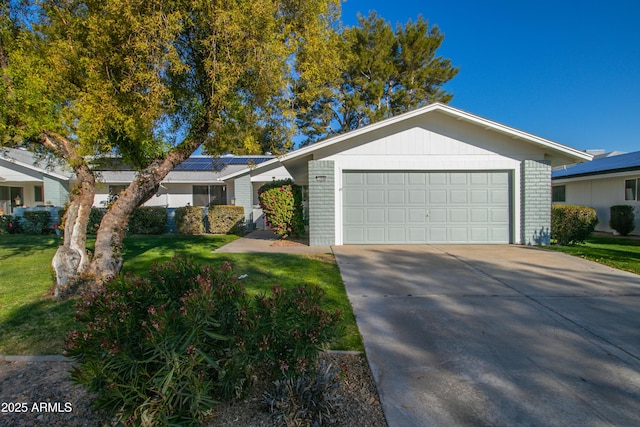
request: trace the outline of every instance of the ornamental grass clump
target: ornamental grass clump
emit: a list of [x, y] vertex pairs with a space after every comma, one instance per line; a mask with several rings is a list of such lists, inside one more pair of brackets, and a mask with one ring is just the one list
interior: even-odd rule
[[302, 201], [302, 191], [301, 187], [293, 183], [291, 179], [270, 182], [262, 186], [258, 191], [260, 204], [266, 219], [267, 224], [271, 227], [275, 234], [284, 239], [290, 236], [300, 236], [304, 234], [304, 225]]
[[[332, 316], [321, 311], [296, 316], [303, 330], [309, 328], [314, 331], [300, 335], [301, 344], [289, 338], [288, 344], [272, 339], [267, 327], [286, 328], [280, 321], [267, 320], [260, 302], [263, 298], [250, 298], [228, 263], [215, 270], [210, 266], [202, 267], [187, 259], [176, 258], [155, 268], [143, 277], [126, 276], [108, 283], [102, 289], [83, 295], [77, 306], [76, 318], [85, 327], [67, 334], [66, 353], [78, 363], [71, 378], [96, 394], [96, 407], [112, 412], [123, 423], [137, 425], [196, 425], [201, 423], [219, 401], [244, 396], [256, 376], [273, 372], [273, 360], [298, 366], [310, 366], [318, 355], [298, 348], [319, 348], [335, 337], [328, 333], [335, 329]], [[300, 292], [277, 290], [287, 296], [273, 302], [272, 308], [279, 314], [305, 305], [290, 305], [290, 301], [296, 301]]]

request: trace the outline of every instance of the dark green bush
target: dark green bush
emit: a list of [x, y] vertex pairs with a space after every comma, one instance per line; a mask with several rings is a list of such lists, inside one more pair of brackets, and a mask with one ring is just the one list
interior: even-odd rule
[[552, 212], [551, 238], [556, 240], [559, 245], [567, 245], [584, 242], [594, 230], [598, 222], [598, 218], [594, 209], [586, 206], [564, 205], [552, 205]]
[[212, 205], [208, 210], [209, 231], [214, 234], [224, 234], [241, 233], [244, 227], [244, 209], [242, 206]]
[[634, 207], [627, 205], [615, 205], [610, 207], [610, 219], [609, 226], [623, 236], [627, 235], [635, 229], [635, 222]]
[[272, 390], [263, 393], [262, 402], [270, 413], [275, 425], [290, 426], [319, 426], [330, 425], [335, 422], [334, 417], [335, 410], [341, 405], [341, 397], [339, 393], [339, 369], [332, 369], [331, 364], [327, 365], [322, 361], [315, 375], [302, 374], [298, 376], [274, 381]]
[[20, 221], [20, 227], [25, 234], [39, 235], [48, 234], [52, 231], [50, 227], [51, 213], [47, 211], [25, 211]]
[[302, 200], [302, 191], [301, 187], [293, 183], [291, 179], [283, 180], [273, 181], [262, 186], [258, 191], [260, 204], [266, 219], [267, 224], [271, 227], [275, 234], [283, 238], [290, 236], [299, 236], [304, 234], [304, 224]]
[[168, 219], [167, 209], [163, 207], [152, 207], [142, 206], [134, 210], [129, 220], [128, 227], [129, 232], [133, 234], [163, 234], [166, 230]]
[[[284, 313], [298, 307], [307, 307], [312, 313], [295, 315], [293, 319], [301, 319], [299, 330], [312, 328], [300, 336], [300, 341], [327, 338], [326, 329], [335, 328], [332, 324], [317, 323], [316, 319], [334, 319], [328, 315], [324, 315], [314, 303], [297, 302], [294, 306], [286, 305], [307, 293], [276, 291], [284, 297], [276, 299], [261, 298], [261, 302], [271, 301], [278, 320], [261, 318], [265, 311], [257, 308], [257, 300], [249, 298], [227, 262], [218, 271], [210, 267], [201, 267], [188, 260], [175, 259], [155, 268], [143, 277], [126, 277], [107, 283], [103, 289], [83, 296], [77, 305], [76, 319], [85, 327], [67, 334], [66, 353], [78, 363], [71, 378], [95, 393], [97, 406], [118, 415], [121, 421], [137, 425], [194, 425], [200, 422], [219, 400], [242, 396], [252, 384], [251, 376], [271, 371], [256, 367], [267, 364], [272, 367], [271, 361], [309, 366], [312, 362], [292, 360], [299, 352], [292, 346], [307, 348], [323, 346], [322, 341], [297, 344], [289, 337], [292, 347], [271, 357], [269, 347], [274, 341], [267, 332], [263, 322], [279, 331], [290, 326], [281, 323], [287, 319]], [[281, 351], [281, 343], [273, 347]]]
[[97, 234], [101, 221], [106, 211], [103, 209], [92, 207], [90, 212], [88, 225], [87, 226], [87, 234]]
[[199, 235], [204, 233], [203, 210], [201, 207], [191, 206], [176, 208], [175, 215], [175, 222], [177, 230], [180, 234], [191, 235]]

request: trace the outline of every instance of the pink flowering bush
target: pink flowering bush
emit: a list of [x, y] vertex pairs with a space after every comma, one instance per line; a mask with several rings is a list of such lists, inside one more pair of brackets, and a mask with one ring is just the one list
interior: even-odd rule
[[275, 234], [285, 239], [290, 236], [299, 236], [304, 234], [304, 224], [301, 187], [293, 183], [291, 179], [286, 180], [274, 181], [264, 185], [258, 190], [260, 205], [266, 218], [267, 223], [271, 228]]
[[176, 258], [155, 268], [143, 277], [126, 276], [110, 282], [101, 290], [85, 294], [78, 303], [76, 317], [84, 327], [68, 334], [65, 342], [66, 354], [77, 362], [71, 378], [96, 394], [95, 405], [116, 415], [126, 424], [144, 425], [195, 425], [201, 423], [219, 400], [242, 397], [253, 383], [251, 379], [261, 373], [284, 373], [305, 371], [317, 358], [319, 349], [336, 337], [338, 315], [324, 312], [320, 306], [321, 292], [314, 287], [286, 291], [277, 287], [270, 297], [250, 298], [228, 262], [216, 269], [210, 266], [202, 267], [189, 260]]

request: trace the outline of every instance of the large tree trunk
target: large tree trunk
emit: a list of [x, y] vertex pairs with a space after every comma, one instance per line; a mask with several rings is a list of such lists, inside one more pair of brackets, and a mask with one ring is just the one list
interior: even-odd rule
[[65, 223], [63, 244], [59, 246], [51, 262], [56, 274], [56, 284], [53, 295], [57, 299], [62, 299], [76, 292], [75, 286], [80, 277], [87, 272], [90, 262], [86, 249], [86, 233], [91, 209], [93, 204], [95, 192], [95, 177], [85, 163], [75, 169], [79, 183], [72, 194], [70, 203], [65, 214]]
[[200, 143], [192, 140], [185, 142], [166, 155], [164, 159], [157, 160], [140, 172], [134, 181], [122, 192], [103, 218], [97, 233], [94, 256], [89, 269], [89, 273], [98, 286], [119, 275], [123, 264], [122, 249], [126, 229], [130, 216], [136, 208], [151, 198], [157, 191], [161, 182], [169, 172], [186, 159], [199, 147]]

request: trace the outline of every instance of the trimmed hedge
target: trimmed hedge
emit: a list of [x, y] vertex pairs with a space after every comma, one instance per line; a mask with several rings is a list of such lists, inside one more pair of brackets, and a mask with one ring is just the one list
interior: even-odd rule
[[220, 205], [214, 205], [208, 208], [208, 215], [209, 231], [214, 234], [230, 234], [243, 232], [244, 224], [244, 209], [242, 206]]
[[610, 219], [609, 226], [623, 236], [625, 236], [635, 229], [635, 222], [634, 207], [627, 205], [615, 205], [610, 207]]
[[135, 234], [163, 234], [166, 230], [168, 219], [167, 211], [165, 207], [149, 207], [143, 206], [134, 210], [129, 220], [128, 228], [130, 233]]
[[191, 206], [186, 206], [175, 209], [175, 223], [177, 231], [181, 234], [188, 235], [199, 235], [204, 233], [203, 216], [203, 210], [201, 207]]
[[556, 243], [563, 245], [569, 245], [577, 243], [583, 243], [594, 230], [598, 222], [598, 218], [594, 209], [586, 206], [564, 205], [552, 205], [552, 212], [551, 238], [556, 240]]
[[302, 199], [302, 191], [301, 187], [293, 183], [292, 179], [281, 180], [273, 181], [264, 185], [258, 190], [260, 205], [266, 218], [267, 223], [275, 233], [277, 235], [284, 239], [292, 235], [299, 236], [304, 234], [304, 225]]
[[51, 220], [51, 213], [47, 211], [25, 211], [21, 220], [20, 221], [21, 230], [26, 234], [38, 235], [49, 234], [51, 231], [49, 224]]

